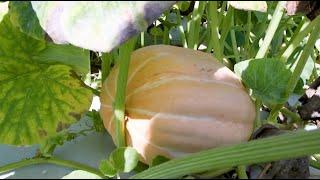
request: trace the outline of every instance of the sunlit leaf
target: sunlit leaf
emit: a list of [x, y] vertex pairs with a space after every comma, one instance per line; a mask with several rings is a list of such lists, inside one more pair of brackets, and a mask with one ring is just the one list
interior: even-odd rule
[[97, 175], [86, 171], [80, 170], [76, 170], [74, 171], [73, 171], [70, 173], [62, 177], [61, 179], [103, 179]]
[[248, 88], [252, 89], [253, 96], [269, 104], [276, 104], [283, 103], [288, 99], [285, 97], [285, 93], [289, 79], [292, 74], [290, 70], [286, 68], [285, 63], [277, 59], [256, 59], [254, 60], [247, 60], [236, 64], [234, 69], [237, 75], [241, 78], [244, 83]]
[[110, 161], [118, 171], [125, 172], [129, 172], [133, 170], [137, 165], [139, 160], [139, 155], [137, 151], [134, 148], [130, 147], [120, 147], [113, 151], [110, 155]]
[[32, 5], [39, 19], [41, 25], [53, 40], [56, 44], [69, 43], [73, 45], [96, 51], [107, 52], [111, 51], [113, 49], [141, 31], [145, 31], [149, 25], [161, 15], [163, 11], [170, 8], [176, 2], [174, 1], [107, 1], [69, 1], [32, 1]]
[[117, 173], [117, 171], [111, 162], [110, 164], [110, 161], [106, 160], [102, 160], [101, 162], [100, 160], [99, 169], [104, 175], [108, 177], [112, 177], [116, 175]]
[[228, 5], [229, 3], [233, 8], [243, 10], [251, 11], [255, 11], [266, 12], [267, 10], [267, 5], [266, 1], [228, 1]]
[[33, 9], [30, 1], [11, 1], [9, 5], [10, 9], [10, 18], [12, 23], [20, 28], [21, 31], [32, 37], [40, 40], [44, 40], [44, 36], [45, 34], [44, 30], [40, 27], [39, 21]]
[[10, 12], [4, 18], [0, 25], [0, 90], [0, 142], [5, 144], [22, 145], [26, 145], [40, 143], [45, 139], [54, 135], [66, 128], [77, 120], [89, 109], [92, 97], [91, 91], [85, 87], [84, 83], [78, 79], [70, 66], [63, 65], [60, 63], [51, 64], [44, 61], [39, 61], [35, 58], [45, 50], [48, 45], [43, 41], [39, 41], [21, 32], [18, 27], [12, 25], [10, 19]]

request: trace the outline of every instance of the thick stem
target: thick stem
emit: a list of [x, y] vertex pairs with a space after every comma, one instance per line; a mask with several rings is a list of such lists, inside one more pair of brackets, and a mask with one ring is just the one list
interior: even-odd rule
[[201, 24], [201, 19], [205, 8], [206, 2], [204, 1], [196, 1], [195, 4], [194, 9], [192, 14], [192, 18], [190, 26], [190, 30], [188, 33], [188, 48], [197, 50], [196, 49], [198, 44], [199, 39], [199, 35]]
[[247, 50], [246, 54], [248, 60], [249, 57], [249, 52], [248, 52], [250, 48], [250, 40], [251, 24], [251, 11], [248, 11], [247, 23], [246, 28], [246, 32], [245, 47], [246, 52]]
[[210, 29], [211, 39], [210, 43], [214, 44], [213, 45], [208, 47], [213, 47], [215, 57], [221, 62], [223, 61], [223, 56], [222, 51], [220, 46], [219, 37], [218, 17], [217, 8], [217, 2], [215, 1], [210, 1], [209, 4], [209, 11], [208, 9], [209, 15], [209, 19]]
[[256, 60], [257, 59], [265, 57], [266, 54], [271, 42], [276, 31], [278, 27], [284, 11], [286, 3], [286, 1], [279, 1], [276, 8], [269, 25], [267, 29], [265, 37], [261, 46], [256, 56]]
[[[235, 34], [235, 30], [233, 29], [230, 30], [231, 36], [232, 46], [236, 61], [237, 62], [241, 61], [240, 60], [238, 48]], [[232, 17], [232, 25], [234, 28], [234, 12], [232, 12], [233, 16]], [[234, 11], [234, 9], [231, 10]]]
[[180, 34], [181, 39], [183, 47], [186, 48], [188, 47], [186, 39], [185, 31], [184, 30], [181, 17], [180, 10], [177, 10], [177, 17], [178, 15], [177, 20], [177, 22], [179, 25], [178, 29]]
[[240, 166], [238, 166], [237, 169], [238, 178], [241, 179], [248, 179], [248, 177], [246, 173], [246, 166], [242, 165]]
[[110, 71], [110, 67], [112, 60], [112, 55], [109, 53], [103, 53], [102, 58], [101, 56], [102, 63], [101, 67], [102, 75], [102, 82], [104, 82], [108, 75]]
[[140, 41], [141, 47], [144, 47], [145, 42], [144, 37], [144, 32], [141, 32], [140, 35]]
[[83, 170], [97, 175], [101, 177], [101, 178], [105, 178], [105, 176], [98, 170], [89, 166], [76, 162], [65, 160], [58, 159], [54, 158], [44, 159], [46, 158], [33, 158], [35, 159], [30, 159], [24, 160], [17, 162], [5, 165], [1, 167], [0, 168], [0, 174], [3, 173], [17, 169], [23, 167], [38, 164], [53, 164], [67, 167], [69, 168]]
[[120, 47], [119, 56], [119, 67], [116, 96], [115, 98], [114, 107], [114, 111], [115, 131], [115, 135], [116, 133], [115, 139], [117, 147], [122, 147], [126, 146], [125, 137], [125, 101], [126, 93], [127, 79], [130, 61], [131, 52], [132, 52], [135, 46], [136, 42], [136, 38], [132, 38], [123, 45]]
[[262, 125], [262, 123], [260, 119], [260, 108], [262, 104], [261, 100], [257, 99], [256, 99], [255, 103], [255, 107], [256, 115], [254, 125], [254, 130], [258, 128]]

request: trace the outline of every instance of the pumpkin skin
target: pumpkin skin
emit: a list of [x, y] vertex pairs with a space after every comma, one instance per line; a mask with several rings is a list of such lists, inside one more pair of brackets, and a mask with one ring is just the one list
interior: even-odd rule
[[[126, 137], [127, 145], [134, 147], [140, 154], [143, 162], [150, 164], [153, 158], [160, 155], [170, 158], [180, 157], [192, 153], [212, 148], [239, 143], [249, 139], [253, 129], [253, 124], [255, 117], [255, 108], [247, 92], [238, 77], [230, 70], [216, 60], [209, 54], [194, 50], [166, 45], [153, 45], [136, 50], [132, 54], [129, 68], [126, 95]], [[100, 113], [106, 128], [114, 140], [114, 130], [112, 105], [116, 92], [116, 81], [119, 67], [115, 66], [102, 86]]]

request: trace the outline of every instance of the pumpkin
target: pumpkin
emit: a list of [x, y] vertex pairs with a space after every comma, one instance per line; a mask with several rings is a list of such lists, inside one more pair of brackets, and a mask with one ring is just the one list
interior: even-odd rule
[[[132, 54], [129, 68], [125, 107], [126, 123], [126, 144], [133, 147], [141, 154], [141, 161], [149, 164], [158, 155], [173, 158], [184, 156], [188, 154], [212, 148], [238, 143], [249, 140], [253, 127], [255, 116], [255, 108], [246, 90], [237, 76], [230, 70], [215, 59], [209, 54], [194, 50], [167, 45], [154, 45], [135, 50]], [[115, 66], [102, 86], [100, 111], [105, 127], [114, 139], [115, 133], [114, 129], [112, 104], [116, 93], [117, 76], [119, 69]]]

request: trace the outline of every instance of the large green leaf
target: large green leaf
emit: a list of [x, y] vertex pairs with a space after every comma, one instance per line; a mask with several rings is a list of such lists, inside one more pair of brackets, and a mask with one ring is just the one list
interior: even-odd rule
[[105, 159], [101, 161], [100, 160], [99, 168], [102, 173], [106, 176], [111, 177], [115, 176], [118, 173], [123, 172], [127, 173], [133, 170], [137, 165], [139, 161], [139, 155], [137, 151], [134, 148], [130, 147], [121, 147], [116, 149], [109, 155], [109, 159]]
[[38, 16], [41, 26], [49, 35], [55, 43], [70, 43], [73, 45], [96, 51], [107, 52], [111, 51], [114, 48], [140, 32], [146, 30], [149, 25], [160, 16], [163, 11], [170, 8], [176, 2], [174, 1], [107, 1], [94, 1], [96, 2], [85, 1], [32, 1], [32, 6]]
[[39, 23], [39, 21], [33, 9], [30, 1], [11, 1], [9, 5], [10, 9], [10, 14], [11, 22], [15, 25], [19, 27], [21, 31], [36, 39], [43, 40], [44, 38], [45, 33], [43, 29], [41, 27]]
[[0, 142], [5, 144], [22, 145], [36, 144], [42, 142], [46, 137], [53, 136], [73, 123], [77, 120], [89, 109], [92, 97], [91, 91], [77, 78], [73, 72], [71, 67], [60, 64], [51, 64], [44, 61], [39, 61], [35, 58], [45, 50], [47, 45], [44, 41], [39, 41], [28, 36], [20, 31], [18, 27], [12, 25], [10, 19], [10, 12], [4, 18], [0, 25], [0, 116]]
[[278, 104], [283, 103], [288, 99], [285, 95], [286, 87], [287, 89], [287, 84], [292, 73], [288, 68], [287, 70], [285, 63], [277, 59], [255, 59], [253, 60], [248, 60], [237, 63], [234, 68], [237, 75], [241, 78], [244, 83], [248, 88], [252, 89], [253, 96], [261, 100], [266, 103], [271, 104]]
[[70, 173], [62, 177], [61, 179], [103, 179], [97, 175], [86, 171], [80, 170], [76, 170], [74, 171], [73, 171]]
[[47, 44], [46, 48], [33, 57], [36, 61], [46, 62], [51, 64], [60, 63], [71, 66], [77, 73], [82, 74], [86, 74], [90, 72], [90, 55], [88, 50], [81, 49], [71, 45], [58, 45], [51, 43], [47, 43]]
[[130, 147], [120, 147], [113, 151], [110, 155], [110, 161], [118, 171], [123, 172], [129, 172], [135, 168], [138, 163], [139, 159], [139, 155], [138, 153], [134, 148]]

